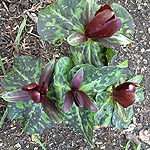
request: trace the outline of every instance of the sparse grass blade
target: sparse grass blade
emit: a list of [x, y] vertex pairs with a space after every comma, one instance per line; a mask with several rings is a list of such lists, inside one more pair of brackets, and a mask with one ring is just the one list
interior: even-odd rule
[[20, 26], [17, 34], [15, 42], [18, 47], [20, 43], [20, 38], [23, 30], [26, 24], [26, 17], [25, 17]]
[[2, 128], [2, 126], [6, 117], [8, 114], [8, 109], [7, 107], [0, 121], [0, 128]]
[[32, 134], [36, 140], [40, 145], [43, 149], [43, 150], [47, 150], [46, 149], [44, 146], [35, 134]]
[[126, 145], [125, 150], [129, 150], [130, 142], [132, 141], [129, 140]]
[[135, 149], [136, 150], [141, 150], [142, 148], [141, 142]]
[[0, 65], [1, 65], [4, 76], [6, 75], [6, 73], [2, 60], [1, 55], [0, 57]]
[[140, 143], [137, 148], [137, 150], [141, 150], [142, 146], [141, 143]]

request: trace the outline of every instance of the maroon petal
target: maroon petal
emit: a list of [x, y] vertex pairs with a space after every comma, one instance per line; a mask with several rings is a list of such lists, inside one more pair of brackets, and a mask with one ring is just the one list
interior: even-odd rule
[[9, 102], [23, 102], [31, 99], [31, 97], [28, 92], [29, 91], [17, 90], [19, 91], [15, 91], [9, 92], [3, 95], [2, 96], [3, 99]]
[[59, 112], [51, 100], [46, 96], [42, 96], [41, 101], [43, 107], [45, 112], [50, 118], [52, 120], [56, 122], [60, 122], [62, 117], [61, 113]]
[[[107, 9], [103, 11], [102, 12], [97, 14], [90, 22], [85, 29], [85, 34], [88, 38], [89, 37], [93, 34], [98, 31], [102, 28], [103, 28], [103, 26], [105, 23], [106, 22], [114, 16], [114, 12], [112, 10], [108, 9]], [[110, 29], [110, 26], [109, 27]]]
[[95, 15], [96, 15], [101, 12], [107, 9], [109, 9], [113, 11], [113, 9], [107, 4], [105, 4], [105, 5], [101, 7], [98, 11], [96, 11]]
[[[51, 78], [52, 74], [54, 70], [55, 60], [53, 60], [49, 62], [44, 68], [40, 77], [39, 83], [39, 87], [40, 86], [43, 88], [45, 88], [45, 84], [47, 84], [48, 85]], [[47, 86], [46, 87], [47, 89]]]
[[136, 99], [135, 97], [135, 93], [127, 91], [121, 90], [117, 91], [114, 91], [112, 95], [113, 95], [113, 100], [119, 103], [122, 107], [126, 108], [134, 103]]
[[40, 103], [41, 101], [41, 97], [39, 92], [35, 90], [31, 92], [31, 99], [36, 103]]
[[78, 107], [84, 107], [84, 101], [81, 94], [80, 95], [80, 91], [73, 91], [73, 95], [74, 99], [75, 102]]
[[96, 112], [99, 110], [97, 108], [88, 96], [87, 94], [82, 91], [80, 91], [80, 93], [84, 101], [84, 105], [86, 109], [87, 108], [89, 110], [94, 111], [92, 112]]
[[110, 21], [105, 23], [105, 24], [96, 30], [98, 31], [92, 34], [89, 34], [88, 37], [94, 40], [100, 39], [108, 37], [110, 37], [118, 31], [119, 31], [122, 25], [122, 23], [120, 19], [121, 18], [118, 18], [114, 19]]
[[27, 91], [34, 89], [38, 86], [37, 85], [36, 83], [32, 83], [26, 86], [24, 86], [23, 85], [22, 90]]
[[136, 83], [128, 82], [124, 82], [126, 83], [121, 84], [114, 89], [117, 90], [127, 90], [127, 89], [132, 92], [135, 92], [136, 88], [134, 88], [140, 86]]
[[63, 106], [63, 110], [66, 112], [68, 112], [72, 106], [74, 99], [71, 91], [70, 91], [68, 92], [67, 92]]
[[44, 85], [44, 90], [43, 90], [46, 97], [48, 89], [48, 84], [46, 82]]
[[78, 70], [72, 80], [70, 86], [72, 89], [79, 89], [82, 84], [83, 78], [83, 72], [82, 68]]

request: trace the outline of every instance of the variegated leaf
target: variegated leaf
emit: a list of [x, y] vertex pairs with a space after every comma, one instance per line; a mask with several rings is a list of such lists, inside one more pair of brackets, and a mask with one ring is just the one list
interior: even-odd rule
[[[16, 95], [17, 93], [14, 91], [21, 91], [22, 87], [31, 83], [34, 82], [38, 84], [39, 80], [42, 70], [42, 60], [41, 58], [35, 59], [32, 57], [27, 56], [23, 56], [21, 57], [17, 57], [14, 62], [12, 70], [6, 75], [4, 79], [2, 79], [2, 86], [3, 90], [7, 93], [2, 97], [5, 99], [11, 101], [15, 101], [12, 99], [10, 100], [10, 97], [13, 96], [12, 93]], [[33, 100], [27, 100], [24, 102], [19, 102], [17, 103], [13, 102], [9, 102], [8, 105], [8, 109], [10, 120], [17, 119], [21, 122], [22, 127], [27, 134], [38, 133], [43, 133], [43, 131], [51, 127], [55, 127], [55, 123], [51, 120], [49, 118], [46, 113], [45, 113], [41, 104], [40, 103], [36, 104]]]
[[38, 18], [37, 30], [42, 39], [50, 42], [54, 44], [56, 41], [61, 39], [66, 38], [74, 32], [84, 33], [84, 28], [89, 22], [94, 15], [97, 10], [98, 10], [100, 6], [96, 4], [93, 0], [66, 0], [57, 0], [57, 1], [46, 8], [40, 11]]
[[71, 80], [72, 78], [78, 69], [79, 70], [81, 67], [83, 70], [84, 74], [82, 86], [79, 88], [86, 93], [91, 94], [95, 94], [101, 92], [107, 88], [109, 86], [117, 82], [120, 76], [120, 69], [118, 67], [112, 66], [106, 66], [101, 68], [97, 68], [92, 65], [88, 64], [84, 64], [76, 66], [70, 71], [70, 76]]
[[82, 44], [83, 45], [75, 46], [76, 47], [71, 46], [71, 50], [74, 57], [74, 59], [73, 59], [75, 64], [78, 65], [76, 64], [88, 63], [93, 65], [97, 67], [101, 67], [108, 64], [106, 54], [107, 49], [108, 48], [104, 47], [97, 42], [92, 41], [88, 41]]
[[95, 124], [94, 117], [96, 113], [90, 111], [84, 108], [77, 107], [74, 103], [72, 107], [68, 112], [67, 114], [66, 112], [65, 118], [66, 116], [64, 123], [69, 125], [75, 129], [77, 131], [82, 133], [82, 134], [86, 139], [92, 148], [93, 146], [93, 140], [94, 134], [93, 132]]
[[54, 85], [56, 88], [56, 94], [59, 100], [62, 100], [62, 96], [63, 98], [66, 94], [66, 92], [70, 90], [70, 86], [69, 88], [70, 84], [68, 76], [69, 78], [69, 72], [74, 65], [72, 60], [70, 59], [72, 58], [67, 57], [63, 57], [61, 58], [60, 58], [58, 62], [56, 64], [54, 79]]
[[134, 33], [135, 28], [134, 25], [134, 21], [132, 17], [128, 11], [123, 7], [120, 5], [116, 3], [113, 3], [111, 6], [113, 9], [117, 18], [118, 17], [120, 18], [122, 22], [122, 26], [119, 32], [120, 33], [124, 35], [128, 34], [129, 33]]

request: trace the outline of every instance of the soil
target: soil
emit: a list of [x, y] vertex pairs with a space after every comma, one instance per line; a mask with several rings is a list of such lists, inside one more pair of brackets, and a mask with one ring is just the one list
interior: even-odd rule
[[[133, 74], [136, 75], [143, 74], [143, 79], [142, 84], [144, 84], [144, 89], [145, 99], [143, 103], [138, 104], [134, 105], [135, 113], [133, 117], [132, 122], [128, 128], [119, 130], [112, 127], [96, 127], [94, 133], [95, 133], [94, 140], [95, 150], [124, 150], [128, 141], [131, 140], [130, 146], [129, 148], [130, 150], [134, 149], [134, 145], [139, 145], [137, 144], [142, 143], [142, 150], [150, 150], [150, 80], [150, 12], [150, 0], [123, 0], [125, 1], [111, 0], [113, 1], [107, 0], [108, 3], [116, 2], [125, 7], [130, 13], [133, 17], [135, 22], [135, 34], [130, 38], [134, 41], [126, 47], [114, 47], [117, 54], [118, 59], [119, 63], [126, 59], [130, 60], [129, 61], [129, 67]], [[15, 49], [20, 55], [28, 55], [36, 57], [41, 56], [46, 63], [53, 58], [59, 58], [70, 54], [69, 45], [65, 42], [60, 46], [56, 46], [52, 45], [47, 42], [43, 42], [37, 33], [36, 28], [36, 20], [34, 16], [37, 16], [38, 12], [52, 2], [52, 0], [12, 0], [0, 0], [0, 55], [2, 58], [6, 72], [10, 72], [14, 58], [13, 53]], [[55, 129], [50, 129], [46, 131], [41, 135], [37, 135], [47, 150], [90, 150], [89, 145], [81, 134], [75, 132], [71, 127], [61, 124]], [[25, 135], [21, 129], [18, 121], [12, 121], [7, 117], [4, 122], [3, 126], [0, 130], [0, 150], [40, 150], [42, 149], [33, 137]], [[27, 22], [22, 34], [19, 48], [18, 49], [14, 43], [17, 35], [18, 29], [24, 17], [27, 17]], [[5, 110], [7, 105], [7, 103], [3, 99], [0, 99], [0, 120]], [[5, 77], [0, 66], [0, 68], [0, 78]], [[102, 0], [99, 2], [103, 5], [106, 1]], [[4, 92], [0, 88], [0, 93]]]

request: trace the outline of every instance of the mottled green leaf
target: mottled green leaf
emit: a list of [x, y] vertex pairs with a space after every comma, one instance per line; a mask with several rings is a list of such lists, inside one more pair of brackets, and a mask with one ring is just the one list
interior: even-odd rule
[[110, 97], [111, 93], [110, 91], [106, 91], [101, 93], [96, 96], [96, 101], [97, 105], [99, 108], [99, 110], [95, 118], [96, 125], [102, 126], [105, 125], [114, 125], [116, 129], [117, 128], [119, 129], [123, 128], [127, 128], [131, 121], [131, 120], [133, 113], [133, 106], [127, 107], [129, 108], [124, 108], [118, 103], [112, 100], [111, 95]]
[[[136, 102], [140, 102], [144, 101], [144, 97], [143, 88], [141, 85], [140, 87], [136, 87], [136, 92], [135, 90], [136, 98]], [[138, 83], [138, 84], [142, 81], [143, 77], [142, 75], [138, 75], [128, 80], [128, 82], [131, 82]]]
[[10, 103], [8, 104], [8, 108], [9, 114], [8, 114], [11, 120], [18, 119], [21, 123], [22, 128], [23, 128], [27, 135], [28, 134], [38, 133], [42, 134], [46, 129], [56, 126], [54, 122], [51, 121], [47, 115], [43, 110], [43, 108], [41, 104], [40, 103], [38, 104], [34, 103], [33, 100], [29, 100], [25, 102], [14, 103]]
[[131, 123], [131, 119], [133, 115], [133, 107], [132, 105], [127, 108], [123, 108], [121, 105], [116, 102], [115, 101], [113, 115], [112, 119], [112, 123], [115, 127], [119, 129], [123, 128], [127, 128], [130, 123]]
[[125, 82], [129, 79], [133, 77], [132, 73], [131, 72], [128, 68], [125, 68], [121, 69], [121, 75], [119, 79], [119, 83], [121, 84]]
[[[111, 95], [112, 91], [111, 86], [104, 91], [100, 93], [97, 94], [96, 99], [97, 106], [99, 109], [95, 118], [96, 125], [102, 126], [105, 125], [114, 125], [116, 129], [117, 128], [119, 129], [123, 128], [127, 128], [130, 123], [131, 123], [131, 119], [133, 115], [133, 109], [134, 103], [133, 106], [129, 106], [128, 108], [124, 108], [118, 103], [112, 100]], [[121, 74], [119, 80], [118, 79], [119, 84], [126, 82], [129, 82], [140, 83], [142, 79], [142, 76], [140, 76], [132, 77], [132, 75], [128, 68], [124, 68], [122, 69], [121, 70]], [[144, 95], [142, 89], [142, 87], [136, 87], [136, 93], [135, 91], [136, 97], [136, 102], [140, 102], [144, 100]]]
[[97, 42], [92, 41], [88, 41], [82, 44], [83, 45], [75, 46], [76, 47], [71, 46], [71, 51], [74, 57], [74, 62], [77, 66], [77, 64], [88, 63], [93, 65], [97, 67], [101, 67], [108, 64], [106, 56], [106, 48], [101, 45]]
[[31, 83], [32, 82], [38, 83], [39, 79], [42, 69], [42, 60], [41, 58], [35, 59], [32, 57], [27, 56], [23, 56], [21, 57], [17, 57], [14, 62], [13, 64], [13, 68], [12, 68], [11, 72], [10, 72], [6, 75], [4, 79], [1, 80], [3, 90], [7, 92], [17, 90], [18, 88], [18, 90], [22, 89], [22, 87]]
[[71, 109], [70, 109], [68, 113], [67, 112], [65, 116], [66, 118], [66, 119], [64, 123], [69, 125], [75, 129], [77, 131], [82, 133], [82, 134], [86, 139], [92, 148], [93, 146], [93, 138], [94, 134], [93, 132], [95, 124], [94, 117], [96, 113], [94, 112], [92, 112], [84, 108], [78, 107], [74, 104], [73, 105]]
[[57, 1], [46, 8], [40, 11], [38, 18], [37, 30], [42, 39], [50, 42], [54, 44], [56, 41], [67, 37], [74, 32], [77, 32], [84, 33], [84, 28], [94, 15], [97, 10], [99, 9], [99, 5], [98, 5], [92, 0], [66, 0], [57, 0]]
[[132, 17], [128, 11], [123, 7], [120, 5], [116, 3], [113, 3], [111, 6], [113, 9], [117, 18], [118, 17], [120, 18], [122, 22], [122, 26], [119, 32], [120, 33], [126, 35], [124, 34], [130, 33], [134, 33], [134, 29], [135, 31], [134, 26], [134, 21]]
[[61, 58], [60, 58], [58, 62], [56, 64], [54, 79], [54, 86], [56, 87], [56, 91], [57, 97], [60, 99], [58, 100], [62, 100], [62, 97], [65, 96], [67, 90], [68, 92], [70, 89], [69, 85], [70, 87], [69, 77], [68, 79], [69, 75], [69, 72], [74, 65], [72, 60], [70, 59], [72, 58], [67, 57], [63, 57]]
[[126, 45], [131, 43], [133, 41], [129, 39], [123, 35], [121, 34], [117, 33], [113, 35], [113, 36], [105, 38], [99, 40], [97, 41], [101, 43], [102, 44], [103, 44], [107, 46], [109, 44], [107, 43], [113, 44]]
[[140, 83], [142, 81], [143, 77], [142, 75], [138, 75], [128, 80], [128, 82]]
[[140, 102], [144, 101], [144, 97], [143, 88], [141, 87], [137, 87], [135, 93], [136, 95], [136, 99], [135, 104], [136, 102]]
[[108, 92], [104, 91], [106, 92], [98, 93], [96, 97], [97, 106], [99, 109], [99, 110], [96, 115], [95, 119], [96, 125], [100, 126], [104, 126], [105, 125], [110, 126], [112, 124], [111, 121], [112, 118], [114, 105], [112, 99], [110, 98], [110, 94], [112, 93]]
[[[34, 82], [38, 84], [39, 80], [42, 70], [42, 60], [41, 58], [35, 59], [32, 57], [26, 56], [22, 56], [24, 57], [17, 57], [14, 62], [12, 70], [6, 75], [4, 79], [2, 79], [2, 87], [6, 93], [6, 96], [12, 96], [10, 93], [16, 94], [15, 91], [21, 91], [22, 87], [31, 83]], [[43, 110], [43, 108], [41, 104], [37, 104], [32, 100], [28, 100], [24, 102], [13, 103], [15, 102], [9, 102], [8, 104], [8, 108], [9, 116], [11, 120], [16, 119], [20, 120], [22, 127], [27, 134], [38, 133], [43, 133], [43, 131], [50, 127], [55, 126], [55, 123], [49, 119], [47, 115]], [[7, 97], [3, 97], [4, 99]], [[13, 101], [13, 99], [10, 100]]]
[[75, 46], [82, 44], [82, 43], [87, 41], [87, 37], [85, 35], [78, 32], [74, 32], [67, 38], [67, 42], [70, 44], [68, 45]]
[[118, 67], [112, 66], [106, 66], [101, 68], [97, 68], [92, 65], [88, 64], [84, 64], [76, 66], [70, 71], [70, 79], [72, 79], [75, 73], [81, 68], [83, 69], [84, 73], [84, 75], [82, 84], [83, 85], [79, 88], [86, 93], [93, 94], [100, 92], [104, 90], [109, 86], [112, 84], [114, 84], [119, 79], [120, 75], [120, 71]]

